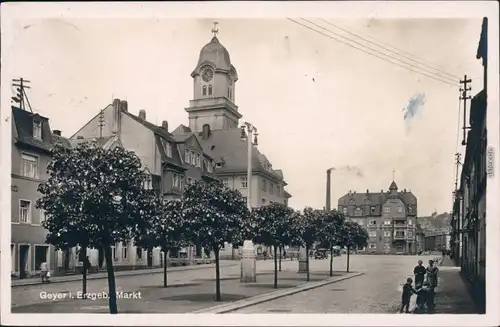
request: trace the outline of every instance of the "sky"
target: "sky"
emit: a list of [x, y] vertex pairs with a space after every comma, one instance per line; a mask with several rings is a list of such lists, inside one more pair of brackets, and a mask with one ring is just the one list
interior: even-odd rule
[[[435, 209], [439, 212], [451, 211], [454, 176], [454, 152], [465, 150], [457, 146], [457, 124], [459, 105], [458, 87], [429, 78], [367, 54], [285, 19], [218, 19], [218, 39], [228, 50], [239, 75], [234, 98], [244, 121], [252, 122], [259, 130], [259, 150], [266, 155], [275, 169], [282, 169], [292, 197], [289, 204], [298, 210], [306, 206], [321, 208], [325, 205], [326, 169], [335, 166], [332, 176], [332, 205], [336, 207], [338, 198], [350, 190], [359, 192], [387, 190], [393, 178], [400, 189], [410, 190], [417, 196], [419, 216], [430, 215]], [[13, 27], [14, 35], [6, 51], [14, 76], [31, 80], [28, 96], [35, 111], [49, 118], [52, 129], [62, 130], [63, 136], [69, 137], [115, 98], [128, 101], [129, 111], [136, 114], [142, 109], [146, 110], [148, 120], [158, 124], [167, 119], [171, 128], [188, 123], [186, 108], [193, 96], [192, 72], [196, 65], [201, 48], [211, 40], [212, 19], [67, 19], [17, 19]], [[472, 77], [471, 96], [482, 90], [482, 66], [476, 55], [481, 26], [481, 19], [326, 19], [330, 23], [379, 43], [404, 50], [405, 55], [427, 63], [458, 78], [466, 74]], [[335, 28], [320, 19], [310, 18], [311, 22], [369, 46], [373, 45]], [[424, 99], [410, 115], [406, 109], [411, 98]]]

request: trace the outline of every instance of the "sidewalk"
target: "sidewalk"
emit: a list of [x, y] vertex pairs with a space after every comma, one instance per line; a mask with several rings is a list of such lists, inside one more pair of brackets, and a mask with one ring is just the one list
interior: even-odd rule
[[[149, 274], [154, 274], [163, 273], [164, 268], [155, 268], [151, 269], [130, 270], [114, 272], [115, 277], [124, 276], [131, 276]], [[211, 269], [215, 267], [215, 264], [204, 264], [200, 265], [196, 265], [172, 267], [167, 268], [167, 272], [182, 271], [200, 269]], [[73, 275], [50, 277], [50, 283], [56, 283], [76, 281], [82, 281], [82, 274], [75, 274]], [[42, 284], [40, 278], [28, 278], [30, 279], [12, 280], [11, 283], [11, 287], [34, 285], [38, 285]], [[94, 273], [87, 275], [87, 280], [102, 279], [107, 279], [107, 271], [101, 271], [103, 272]], [[225, 267], [239, 265], [241, 261], [225, 260], [220, 262], [220, 267]]]
[[467, 290], [466, 285], [462, 279], [459, 267], [455, 267], [453, 262], [449, 257], [445, 257], [443, 262], [439, 262], [438, 285], [436, 289], [435, 308], [435, 314], [479, 314]]
[[[212, 274], [197, 274], [171, 282], [167, 288], [162, 287], [162, 283], [155, 280], [138, 283], [128, 282], [117, 284], [117, 292], [140, 294], [140, 298], [118, 299], [118, 305], [119, 313], [189, 313], [223, 304], [245, 299], [249, 301], [253, 296], [261, 296], [276, 291], [273, 287], [273, 274], [272, 265], [265, 265], [264, 269], [258, 269], [257, 283], [244, 284], [240, 283], [239, 269], [233, 267], [227, 268], [221, 279], [222, 302], [215, 302], [215, 281]], [[108, 313], [109, 311], [107, 299], [100, 299], [86, 300], [76, 299], [77, 293], [65, 291], [66, 300], [53, 301], [48, 299], [32, 304], [12, 307], [12, 313]], [[305, 274], [297, 272], [297, 262], [283, 264], [283, 269], [278, 278], [278, 289], [284, 291], [307, 283]], [[311, 284], [317, 283], [331, 279], [326, 268], [317, 264], [311, 271]], [[101, 288], [96, 285], [92, 285], [89, 292], [93, 294], [107, 293], [107, 287]], [[335, 272], [334, 279], [343, 277], [345, 272]]]

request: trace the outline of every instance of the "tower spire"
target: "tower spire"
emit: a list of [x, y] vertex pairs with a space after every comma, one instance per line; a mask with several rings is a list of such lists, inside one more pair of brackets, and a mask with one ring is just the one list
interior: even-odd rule
[[219, 32], [218, 27], [217, 29], [218, 22], [213, 22], [213, 27], [211, 31], [213, 33], [213, 37], [217, 37], [217, 33]]
[[394, 182], [395, 178], [395, 169], [393, 169], [392, 174], [392, 179]]

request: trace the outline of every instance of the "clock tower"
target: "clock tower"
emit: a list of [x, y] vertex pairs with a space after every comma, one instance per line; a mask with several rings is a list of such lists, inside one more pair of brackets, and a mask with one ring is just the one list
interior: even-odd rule
[[197, 65], [191, 75], [193, 79], [193, 100], [190, 101], [190, 106], [185, 109], [189, 116], [189, 126], [192, 132], [201, 132], [204, 125], [208, 124], [212, 130], [238, 128], [238, 121], [242, 116], [238, 111], [238, 107], [234, 104], [235, 98], [235, 87], [238, 77], [235, 67], [231, 64], [229, 52], [226, 49], [219, 41], [217, 37], [218, 30], [215, 22], [212, 31], [214, 35], [211, 41], [203, 47], [200, 53]]

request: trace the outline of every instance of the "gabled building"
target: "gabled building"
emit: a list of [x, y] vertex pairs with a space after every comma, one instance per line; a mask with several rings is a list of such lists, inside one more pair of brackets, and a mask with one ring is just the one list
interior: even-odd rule
[[[128, 111], [128, 102], [115, 99], [112, 103], [102, 110], [71, 137], [71, 142], [76, 143], [94, 140], [104, 147], [120, 146], [135, 153], [141, 160], [142, 168], [147, 177], [144, 186], [155, 190], [167, 200], [179, 199], [186, 184], [199, 179], [211, 180], [217, 179], [211, 156], [204, 152], [198, 139], [195, 135], [174, 135], [168, 131], [168, 121], [163, 121], [161, 126], [157, 126], [147, 121], [145, 110], [140, 110], [137, 116]], [[116, 244], [113, 249], [116, 270], [136, 269], [147, 267], [158, 267], [164, 264], [159, 248], [154, 248], [144, 251], [134, 246], [132, 241], [126, 244]], [[186, 261], [194, 261], [195, 257], [201, 257], [203, 253], [200, 248], [195, 254], [192, 248], [170, 252], [171, 259], [182, 257]], [[105, 265], [103, 249], [90, 251], [91, 264], [103, 269]]]
[[342, 212], [348, 220], [356, 222], [367, 229], [370, 238], [367, 249], [360, 249], [369, 253], [387, 254], [391, 253], [398, 254], [415, 254], [417, 251], [417, 237], [416, 233], [417, 213], [417, 198], [412, 192], [405, 189], [399, 192], [396, 184], [393, 180], [388, 191], [372, 192], [368, 190], [359, 193], [350, 191], [338, 200], [338, 210]]
[[48, 180], [47, 167], [52, 158], [51, 150], [55, 144], [59, 142], [69, 147], [68, 140], [62, 137], [60, 131], [50, 129], [49, 118], [12, 106], [12, 141], [11, 156], [12, 160], [11, 177], [11, 261], [12, 265], [11, 272], [12, 277], [25, 278], [34, 276], [40, 273], [40, 263], [47, 262], [51, 272], [57, 273], [58, 259], [54, 247], [45, 243], [47, 232], [41, 225], [45, 218], [44, 211], [36, 208], [36, 202], [41, 195], [38, 191], [38, 185]]

